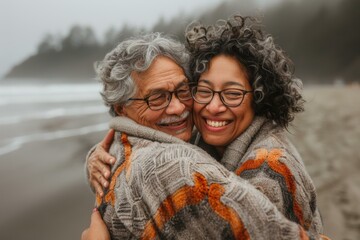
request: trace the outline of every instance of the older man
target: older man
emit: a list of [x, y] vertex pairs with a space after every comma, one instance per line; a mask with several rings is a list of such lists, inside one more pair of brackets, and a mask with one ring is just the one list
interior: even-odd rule
[[[286, 219], [268, 199], [251, 185], [228, 170], [211, 158], [207, 153], [188, 143], [192, 130], [192, 119], [191, 114], [192, 100], [185, 67], [188, 56], [183, 45], [173, 40], [156, 33], [121, 42], [98, 66], [98, 74], [104, 86], [102, 96], [114, 117], [109, 125], [116, 130], [115, 139], [109, 151], [117, 159], [112, 169], [112, 176], [108, 190], [103, 194], [97, 196], [97, 204], [109, 231], [112, 239], [152, 239], [156, 238], [191, 239], [305, 239], [306, 233], [299, 225]], [[83, 236], [91, 239], [89, 234]]]

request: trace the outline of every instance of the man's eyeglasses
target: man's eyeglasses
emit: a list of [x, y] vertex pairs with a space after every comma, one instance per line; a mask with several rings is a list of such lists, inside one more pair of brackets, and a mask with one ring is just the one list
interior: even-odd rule
[[219, 94], [221, 100], [224, 105], [230, 107], [236, 107], [240, 105], [243, 101], [246, 94], [249, 93], [254, 92], [241, 89], [233, 88], [231, 88], [225, 89], [221, 91], [215, 91], [208, 87], [202, 86], [194, 86], [192, 89], [192, 96], [194, 100], [198, 103], [203, 104], [207, 104], [211, 102], [215, 94], [215, 93]]
[[167, 107], [170, 103], [172, 99], [173, 94], [181, 101], [187, 101], [191, 99], [192, 99], [191, 92], [191, 88], [189, 84], [183, 84], [173, 91], [161, 91], [155, 92], [149, 95], [144, 98], [129, 98], [128, 101], [137, 100], [141, 101], [145, 101], [150, 109], [155, 111], [163, 109]]

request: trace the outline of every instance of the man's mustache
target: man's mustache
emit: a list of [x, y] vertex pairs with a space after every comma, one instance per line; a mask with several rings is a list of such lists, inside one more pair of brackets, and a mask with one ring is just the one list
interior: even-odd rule
[[161, 119], [157, 124], [169, 124], [182, 121], [186, 119], [190, 114], [190, 111], [186, 111], [184, 112], [179, 116], [172, 116]]

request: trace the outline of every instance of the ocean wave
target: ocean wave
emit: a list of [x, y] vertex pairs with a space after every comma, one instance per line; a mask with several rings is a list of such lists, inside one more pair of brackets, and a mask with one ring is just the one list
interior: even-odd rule
[[13, 124], [21, 123], [22, 122], [32, 120], [37, 120], [48, 119], [66, 116], [79, 116], [95, 114], [106, 113], [108, 109], [104, 106], [100, 105], [98, 106], [86, 106], [82, 107], [64, 108], [59, 108], [51, 109], [46, 111], [32, 112], [23, 114], [19, 114], [14, 116], [6, 116], [0, 117], [0, 125]]
[[28, 104], [46, 102], [52, 102], [50, 103], [59, 102], [82, 101], [101, 101], [100, 90], [99, 84], [55, 84], [53, 85], [23, 85], [1, 86], [0, 89], [0, 105], [19, 104]]
[[21, 148], [24, 144], [32, 142], [52, 140], [65, 138], [77, 136], [84, 135], [95, 132], [104, 131], [108, 129], [108, 123], [99, 123], [101, 124], [92, 125], [79, 128], [75, 129], [71, 129], [55, 131], [50, 132], [40, 133], [23, 136], [13, 138], [7, 141], [4, 145], [0, 147], [0, 156], [10, 153]]

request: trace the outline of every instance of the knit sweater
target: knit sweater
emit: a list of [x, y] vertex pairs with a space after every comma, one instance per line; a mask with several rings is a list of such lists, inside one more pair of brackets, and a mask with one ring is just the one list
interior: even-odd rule
[[287, 219], [268, 198], [247, 181], [234, 174], [197, 147], [166, 134], [137, 124], [131, 120], [123, 117], [117, 117], [111, 120], [110, 126], [117, 131], [110, 152], [117, 160], [112, 169], [112, 175], [109, 188], [103, 198], [97, 197], [97, 203], [103, 215], [104, 220], [110, 232], [112, 239], [276, 239], [317, 239], [318, 237], [306, 231], [298, 224]]
[[302, 160], [298, 152], [288, 139], [283, 129], [265, 118], [260, 117], [256, 117], [250, 126], [236, 139], [227, 147], [222, 157], [217, 156], [212, 147], [208, 145], [200, 139], [198, 145], [210, 153], [223, 165], [229, 170], [234, 172], [242, 178], [246, 179], [260, 191], [264, 193], [279, 210], [289, 219], [299, 224], [306, 230], [315, 235], [322, 232], [322, 223], [317, 206], [315, 188], [311, 179], [306, 170]]

